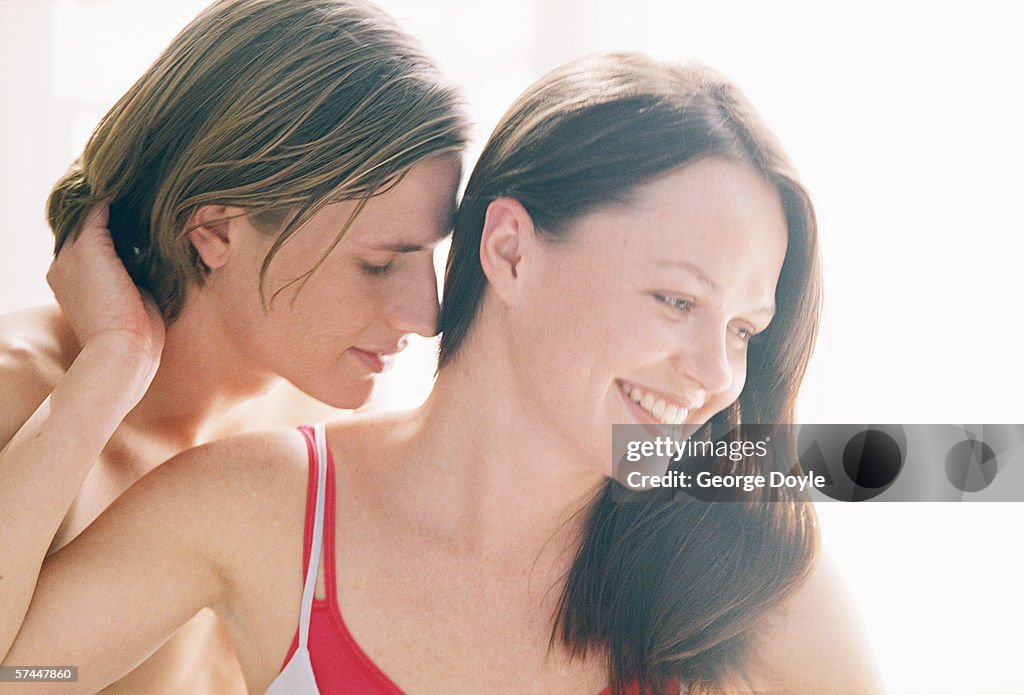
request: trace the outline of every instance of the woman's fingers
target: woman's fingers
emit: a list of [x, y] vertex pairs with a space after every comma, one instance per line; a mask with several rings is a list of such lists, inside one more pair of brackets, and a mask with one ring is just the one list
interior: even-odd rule
[[87, 214], [82, 224], [82, 233], [91, 230], [107, 228], [109, 217], [109, 201], [102, 201], [93, 206]]
[[125, 356], [130, 359], [140, 358], [154, 362], [159, 360], [164, 338], [164, 321], [153, 299], [145, 299], [129, 275], [117, 253], [107, 225], [109, 210], [107, 202], [100, 202], [90, 210], [76, 239], [64, 245], [50, 266], [47, 278], [57, 300], [82, 345], [101, 339], [113, 339], [125, 347]]

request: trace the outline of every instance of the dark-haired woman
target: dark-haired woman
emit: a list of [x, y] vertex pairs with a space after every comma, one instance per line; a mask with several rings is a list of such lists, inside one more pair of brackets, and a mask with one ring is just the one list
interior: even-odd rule
[[814, 512], [798, 499], [719, 504], [621, 490], [610, 477], [611, 424], [788, 422], [813, 342], [819, 307], [819, 270], [813, 209], [777, 144], [736, 88], [707, 69], [665, 67], [636, 55], [607, 55], [572, 63], [544, 77], [512, 106], [482, 152], [457, 217], [443, 303], [441, 365], [434, 391], [421, 409], [308, 430], [249, 435], [188, 451], [142, 480], [80, 538], [47, 561], [32, 607], [8, 661], [79, 663], [82, 689], [97, 688], [127, 669], [197, 609], [211, 605], [226, 625], [253, 693], [598, 693], [735, 692], [878, 693], [870, 658], [830, 575], [817, 563]]
[[[185, 448], [252, 428], [240, 406], [285, 379], [317, 400], [348, 409], [366, 403], [375, 377], [411, 334], [435, 335], [438, 301], [432, 250], [450, 231], [465, 134], [459, 99], [413, 40], [376, 7], [360, 0], [218, 0], [193, 21], [101, 121], [80, 158], [54, 189], [47, 208], [59, 252], [48, 277], [61, 305], [0, 316], [0, 655], [7, 651], [25, 614], [44, 556], [70, 542], [143, 474]], [[224, 631], [209, 610], [200, 613], [141, 666], [113, 689], [133, 693], [242, 693], [246, 687]]]

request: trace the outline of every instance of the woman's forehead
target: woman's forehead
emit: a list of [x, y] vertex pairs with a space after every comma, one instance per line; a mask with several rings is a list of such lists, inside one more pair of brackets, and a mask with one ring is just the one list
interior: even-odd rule
[[778, 191], [750, 166], [722, 158], [707, 158], [658, 178], [637, 188], [627, 202], [603, 208], [581, 218], [576, 225], [577, 234], [569, 234], [583, 243], [612, 244], [620, 251], [671, 262], [692, 262], [694, 258], [706, 257], [724, 264], [781, 247], [783, 254], [788, 234], [786, 219]]

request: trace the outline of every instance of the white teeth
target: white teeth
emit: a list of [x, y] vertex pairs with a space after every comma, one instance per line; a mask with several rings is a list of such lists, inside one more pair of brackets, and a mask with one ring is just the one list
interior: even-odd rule
[[690, 411], [685, 407], [675, 404], [668, 403], [664, 400], [635, 387], [625, 387], [629, 389], [627, 394], [630, 399], [652, 415], [660, 423], [666, 425], [679, 425], [684, 424]]
[[666, 404], [664, 400], [660, 399], [659, 398], [651, 410], [651, 412], [657, 420], [662, 420], [664, 414], [666, 409]]

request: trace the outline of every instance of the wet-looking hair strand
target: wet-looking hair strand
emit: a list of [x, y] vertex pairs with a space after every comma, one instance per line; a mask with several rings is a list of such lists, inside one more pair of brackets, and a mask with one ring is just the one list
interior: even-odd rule
[[[160, 57], [102, 119], [78, 161], [56, 185], [47, 204], [48, 219], [56, 237], [56, 250], [75, 235], [89, 207], [102, 200], [112, 200], [109, 225], [119, 254], [136, 283], [153, 295], [167, 320], [173, 320], [181, 310], [190, 284], [202, 285], [206, 271], [188, 239], [190, 216], [203, 205], [237, 206], [247, 210], [258, 229], [277, 235], [263, 263], [259, 290], [270, 261], [283, 244], [324, 205], [345, 200], [363, 201], [398, 181], [414, 164], [430, 156], [461, 151], [467, 137], [460, 99], [410, 37], [372, 3], [358, 0], [219, 0], [206, 9], [176, 37]], [[310, 262], [312, 273], [324, 258]]]

